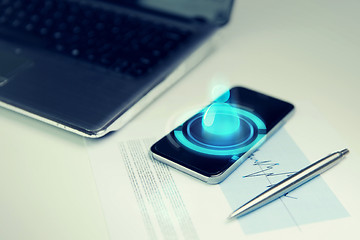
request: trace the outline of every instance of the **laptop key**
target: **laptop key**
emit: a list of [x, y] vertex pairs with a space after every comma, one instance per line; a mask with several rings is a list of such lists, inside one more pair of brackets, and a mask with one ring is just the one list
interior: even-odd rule
[[5, 0], [0, 0], [0, 33], [6, 35], [6, 29], [10, 29], [10, 32], [18, 31], [18, 37], [12, 34], [12, 38], [21, 41], [31, 38], [33, 42], [37, 39], [46, 48], [72, 58], [80, 59], [91, 64], [95, 64], [113, 71], [138, 77], [148, 73], [159, 61], [160, 57], [165, 57], [187, 39], [190, 33], [151, 22], [105, 10], [97, 9], [74, 2], [61, 0], [29, 0], [25, 1], [17, 0], [13, 1]]

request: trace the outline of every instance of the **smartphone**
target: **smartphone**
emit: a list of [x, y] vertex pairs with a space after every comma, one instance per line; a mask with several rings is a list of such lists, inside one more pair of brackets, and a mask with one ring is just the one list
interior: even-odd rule
[[294, 111], [294, 107], [291, 103], [242, 87], [234, 87], [222, 94], [213, 102], [201, 110], [154, 144], [151, 148], [151, 152], [154, 158], [192, 176], [210, 184], [216, 184], [221, 182], [240, 165], [280, 127], [284, 124]]

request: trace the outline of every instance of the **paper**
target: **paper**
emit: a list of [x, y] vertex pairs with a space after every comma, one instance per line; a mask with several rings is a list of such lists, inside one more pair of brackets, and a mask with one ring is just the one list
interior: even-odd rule
[[127, 171], [128, 176], [142, 216], [142, 219], [150, 239], [157, 239], [159, 235], [167, 239], [177, 236], [187, 239], [197, 239], [197, 233], [174, 181], [168, 167], [161, 163], [150, 158], [148, 151], [149, 147], [153, 141], [139, 140], [119, 143], [119, 150]]
[[235, 220], [242, 228], [236, 227], [226, 221], [226, 217], [233, 210], [263, 191], [268, 187], [309, 163], [286, 132], [282, 129], [273, 137], [258, 151], [221, 184], [216, 186], [208, 185], [179, 172], [151, 158], [148, 151], [149, 147], [154, 141], [150, 139], [139, 139], [128, 141], [113, 141], [101, 145], [88, 142], [89, 150], [96, 180], [102, 201], [111, 239], [147, 239], [204, 239], [212, 236], [252, 234], [287, 228], [295, 226], [300, 231], [301, 225], [316, 222], [340, 218], [349, 216], [341, 204], [320, 177], [274, 202], [244, 217]]
[[148, 150], [150, 145], [154, 140], [141, 139], [123, 142], [110, 143], [95, 147], [88, 141], [89, 151], [92, 158], [92, 162], [97, 183], [99, 187], [99, 192], [102, 199], [106, 218], [109, 228], [109, 233], [112, 239], [199, 239], [194, 225], [185, 206], [184, 202], [170, 171], [169, 167], [151, 158]]
[[[340, 138], [312, 106], [307, 104], [297, 104], [297, 115], [263, 145], [252, 157], [247, 160], [221, 184], [210, 185], [153, 160], [149, 155], [149, 146], [155, 141], [151, 136], [153, 130], [140, 124], [133, 124], [122, 131], [100, 141], [87, 139], [86, 143], [105, 218], [108, 228], [110, 240], [127, 239], [254, 239], [262, 240], [295, 239], [338, 239], [350, 233], [356, 240], [360, 236], [357, 230], [359, 223], [358, 192], [356, 186], [358, 180], [357, 169], [358, 160], [350, 151], [344, 161], [334, 168], [281, 198], [239, 219], [228, 222], [227, 218], [232, 211], [285, 177], [302, 168], [313, 162], [334, 151], [341, 150], [345, 146]], [[156, 125], [157, 120], [152, 119]], [[306, 149], [306, 153], [301, 150]]]
[[[284, 129], [282, 129], [267, 143], [264, 144], [259, 151], [255, 152], [244, 164], [225, 181], [221, 184], [221, 188], [231, 206], [234, 210], [268, 188], [294, 173], [310, 164], [304, 155]], [[316, 222], [340, 218], [348, 216], [347, 212], [320, 176], [280, 198], [280, 199], [271, 203], [244, 217], [238, 219], [245, 233], [256, 233], [294, 226], [300, 228], [301, 225]]]

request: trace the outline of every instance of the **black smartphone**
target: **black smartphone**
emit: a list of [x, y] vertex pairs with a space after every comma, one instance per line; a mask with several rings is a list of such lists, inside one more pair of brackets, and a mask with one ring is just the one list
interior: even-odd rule
[[214, 101], [154, 144], [151, 148], [151, 152], [154, 158], [188, 174], [206, 182], [212, 184], [220, 183], [243, 162], [292, 115], [294, 108], [292, 104], [276, 98], [242, 87], [234, 87], [221, 95]]

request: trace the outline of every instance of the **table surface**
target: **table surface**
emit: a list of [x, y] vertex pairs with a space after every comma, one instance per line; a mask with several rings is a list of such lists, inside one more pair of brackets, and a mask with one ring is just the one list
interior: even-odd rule
[[[215, 52], [124, 128], [136, 130], [136, 125], [157, 122], [152, 131], [164, 131], [163, 126], [171, 115], [199, 105], [203, 105], [210, 101], [209, 92], [214, 78], [224, 78], [232, 85], [242, 85], [295, 103], [305, 101], [313, 105], [343, 139], [352, 152], [359, 155], [360, 145], [358, 139], [360, 116], [360, 43], [359, 12], [360, 2], [348, 0], [344, 1], [307, 0], [303, 1], [236, 1], [231, 22], [218, 36], [218, 44]], [[82, 239], [93, 240], [108, 239], [106, 225], [88, 155], [83, 138], [21, 115], [0, 108], [0, 188], [1, 192], [0, 205], [0, 239]], [[115, 134], [126, 134], [130, 131], [120, 131]]]

